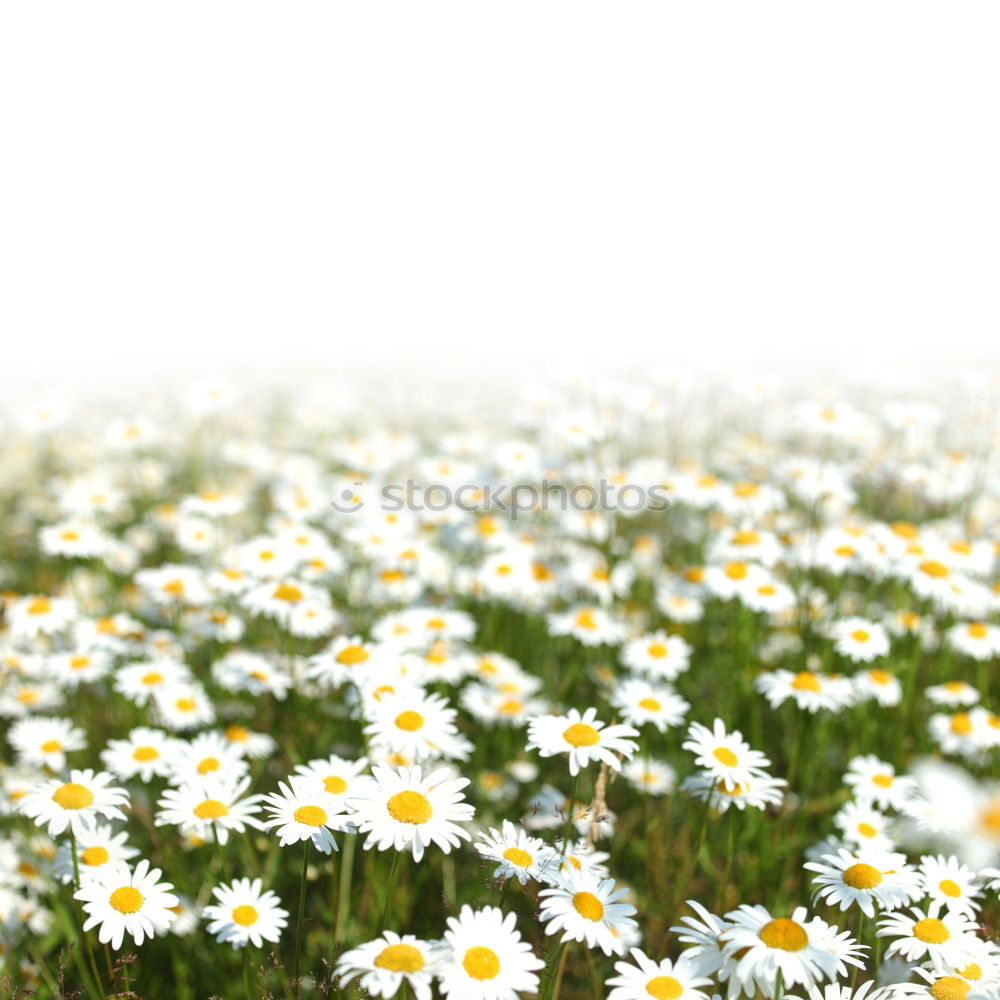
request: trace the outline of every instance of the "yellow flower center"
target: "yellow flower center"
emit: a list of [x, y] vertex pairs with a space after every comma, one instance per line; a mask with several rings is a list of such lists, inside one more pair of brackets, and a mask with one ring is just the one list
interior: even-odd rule
[[741, 498], [749, 498], [758, 495], [759, 491], [759, 485], [749, 482], [743, 482], [735, 485], [733, 491], [735, 496]]
[[69, 664], [70, 668], [76, 670], [86, 669], [91, 663], [90, 657], [86, 656], [75, 656], [70, 659]]
[[876, 828], [866, 822], [858, 823], [857, 832], [861, 835], [867, 838], [873, 838], [877, 836], [877, 832]]
[[821, 685], [819, 680], [814, 673], [807, 671], [797, 673], [791, 684], [792, 688], [799, 691], [809, 691], [817, 693], [821, 691]]
[[668, 648], [665, 644], [658, 642], [653, 642], [648, 646], [647, 651], [650, 656], [657, 659], [666, 657], [668, 654]]
[[247, 927], [252, 925], [258, 921], [258, 911], [252, 906], [244, 904], [237, 907], [232, 911], [232, 918], [233, 922], [241, 926]]
[[881, 685], [888, 685], [892, 679], [892, 675], [884, 670], [877, 669], [873, 669], [868, 672], [869, 678], [875, 683]]
[[424, 724], [424, 717], [419, 713], [412, 710], [407, 710], [396, 716], [395, 725], [400, 729], [409, 732], [414, 732], [420, 729]]
[[178, 578], [168, 582], [163, 587], [163, 592], [175, 596], [183, 596], [184, 592], [184, 586], [183, 581]]
[[162, 683], [164, 679], [162, 674], [154, 671], [145, 674], [141, 679], [142, 684], [149, 686], [153, 686]]
[[943, 894], [951, 898], [959, 898], [962, 894], [961, 889], [955, 881], [948, 879], [944, 879], [939, 884], [939, 888]]
[[329, 775], [324, 780], [324, 788], [328, 793], [336, 795], [343, 794], [347, 789], [347, 783], [343, 778], [337, 775]]
[[805, 948], [808, 944], [809, 939], [806, 931], [800, 924], [793, 920], [785, 918], [777, 918], [764, 925], [759, 932], [758, 936], [768, 947], [791, 952], [799, 951]]
[[515, 715], [522, 711], [524, 707], [524, 703], [516, 699], [512, 699], [504, 702], [500, 705], [498, 710], [501, 714], [508, 715]]
[[950, 932], [941, 920], [936, 918], [925, 918], [915, 922], [912, 935], [922, 942], [930, 944], [942, 944], [950, 939]]
[[662, 707], [659, 701], [651, 697], [644, 697], [639, 702], [639, 707], [651, 712], [656, 712], [660, 711]]
[[425, 964], [424, 958], [420, 950], [411, 945], [402, 943], [386, 946], [374, 960], [374, 966], [388, 971], [406, 973], [415, 973], [421, 971]]
[[133, 759], [140, 762], [150, 761], [159, 758], [159, 753], [153, 746], [140, 746], [135, 749], [133, 753]]
[[79, 810], [90, 806], [94, 800], [94, 796], [90, 789], [78, 783], [70, 782], [62, 785], [53, 792], [52, 799], [57, 805], [66, 810]]
[[507, 849], [503, 853], [503, 858], [516, 867], [525, 868], [529, 867], [534, 862], [530, 853], [518, 848], [512, 847]]
[[882, 882], [882, 873], [873, 866], [862, 863], [858, 863], [848, 867], [843, 874], [844, 883], [854, 889], [865, 890], [874, 888]]
[[404, 790], [392, 796], [387, 803], [388, 812], [397, 822], [414, 825], [419, 825], [427, 822], [431, 817], [433, 812], [431, 804], [423, 794], [410, 790]]
[[27, 609], [28, 615], [40, 615], [49, 613], [51, 610], [51, 601], [46, 597], [37, 597], [32, 600]]
[[99, 846], [92, 846], [85, 849], [81, 852], [80, 859], [85, 865], [94, 867], [106, 864], [110, 856], [106, 848]]
[[894, 782], [894, 776], [890, 774], [876, 774], [872, 779], [873, 784], [881, 788], [891, 788]]
[[863, 629], [858, 629], [851, 632], [851, 638], [858, 642], [863, 643], [869, 641], [870, 637], [870, 633]]
[[42, 743], [40, 748], [43, 753], [55, 753], [61, 750], [63, 745], [61, 741], [56, 739], [52, 739]]
[[125, 886], [114, 890], [111, 894], [109, 900], [111, 907], [123, 914], [130, 914], [138, 912], [143, 904], [144, 898], [140, 892], [130, 886]]
[[592, 746], [599, 743], [599, 732], [593, 727], [585, 723], [574, 723], [564, 731], [563, 736], [567, 743], [576, 748]]
[[760, 535], [755, 531], [746, 530], [748, 531], [737, 531], [733, 536], [731, 540], [731, 544], [741, 546], [757, 545], [760, 541]]
[[970, 980], [979, 980], [982, 976], [982, 969], [977, 963], [973, 963], [963, 969], [958, 970], [959, 974], [963, 979]]
[[646, 993], [655, 1000], [677, 1000], [684, 992], [683, 987], [677, 979], [667, 976], [657, 976], [649, 981], [646, 985]]
[[727, 577], [733, 580], [741, 580], [746, 578], [748, 574], [748, 568], [746, 564], [741, 562], [732, 562], [727, 565], [724, 571]]
[[988, 627], [982, 623], [971, 623], [968, 627], [968, 635], [973, 638], [978, 639], [985, 639], [989, 633]]
[[364, 662], [368, 659], [370, 655], [366, 649], [359, 645], [347, 645], [335, 656], [336, 662], [344, 665], [353, 666]]
[[250, 735], [249, 730], [242, 726], [234, 725], [226, 730], [225, 737], [231, 742], [246, 742]]
[[973, 730], [973, 725], [970, 717], [968, 713], [960, 712], [951, 717], [950, 729], [953, 734], [960, 735], [969, 735]]
[[182, 712], [191, 712], [195, 710], [196, 706], [196, 702], [191, 698], [183, 697], [175, 700], [175, 707]]
[[604, 913], [604, 907], [600, 900], [590, 892], [582, 891], [576, 893], [573, 898], [573, 905], [577, 912], [584, 918], [594, 922], [601, 920]]
[[921, 563], [919, 568], [925, 574], [933, 578], [945, 578], [949, 576], [950, 572], [948, 567], [937, 561], [932, 560], [928, 560]]
[[306, 805], [296, 809], [293, 815], [296, 821], [304, 825], [312, 827], [319, 827], [323, 825], [327, 822], [327, 814], [322, 808], [311, 805]]
[[720, 747], [713, 750], [713, 756], [722, 764], [727, 767], [735, 767], [738, 763], [738, 758], [733, 751], [725, 747]]
[[488, 947], [476, 946], [467, 950], [462, 963], [465, 972], [473, 979], [480, 981], [492, 980], [498, 976], [500, 971], [500, 962], [496, 953]]
[[585, 609], [578, 613], [575, 620], [576, 627], [592, 630], [597, 629], [597, 623], [591, 610]]
[[272, 596], [274, 599], [289, 603], [299, 603], [303, 598], [303, 592], [297, 587], [288, 583], [283, 583], [276, 588]]
[[934, 1000], [964, 1000], [971, 989], [970, 984], [955, 976], [946, 976], [938, 979], [931, 986], [929, 991]]
[[217, 800], [207, 799], [197, 804], [193, 811], [196, 817], [203, 820], [214, 820], [229, 815], [229, 810], [225, 803]]

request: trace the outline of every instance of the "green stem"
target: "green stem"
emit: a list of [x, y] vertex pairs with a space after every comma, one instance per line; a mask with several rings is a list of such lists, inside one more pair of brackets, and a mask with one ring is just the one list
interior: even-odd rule
[[303, 932], [304, 913], [309, 849], [310, 841], [306, 840], [304, 844], [297, 923], [297, 927], [294, 956], [293, 979], [294, 996], [298, 999], [300, 988], [300, 969], [301, 947]]
[[401, 854], [399, 851], [394, 851], [394, 855], [391, 867], [378, 933], [380, 934], [385, 930], [389, 908], [392, 900], [397, 880]]
[[339, 875], [338, 895], [334, 939], [334, 948], [338, 944], [347, 918], [348, 907], [350, 903], [355, 853], [357, 841], [357, 834], [350, 833], [345, 836], [344, 852]]

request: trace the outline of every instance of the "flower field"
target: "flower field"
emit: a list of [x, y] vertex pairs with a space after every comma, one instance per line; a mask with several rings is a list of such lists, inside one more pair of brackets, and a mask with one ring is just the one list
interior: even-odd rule
[[593, 1000], [931, 997], [935, 1000], [1000, 999], [1000, 679], [1000, 476], [996, 386], [972, 379], [952, 394], [800, 393], [766, 379], [713, 382], [662, 371], [638, 378], [513, 387], [505, 398], [425, 392], [387, 406], [375, 391], [261, 397], [213, 380], [127, 410], [36, 404], [10, 424], [0, 454], [0, 720], [0, 975], [5, 997], [274, 998], [302, 997]]

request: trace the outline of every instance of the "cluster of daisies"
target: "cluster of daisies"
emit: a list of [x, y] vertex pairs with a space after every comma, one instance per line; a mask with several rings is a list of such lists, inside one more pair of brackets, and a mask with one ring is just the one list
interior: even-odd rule
[[[450, 405], [359, 430], [363, 398], [298, 397], [272, 412], [249, 411], [232, 385], [193, 384], [185, 399], [113, 419], [77, 420], [51, 400], [22, 415], [0, 457], [0, 526], [8, 543], [0, 569], [0, 963], [15, 985], [52, 988], [53, 957], [72, 947], [66, 974], [86, 989], [111, 991], [116, 971], [93, 944], [137, 955], [129, 970], [139, 995], [190, 997], [206, 982], [248, 997], [327, 984], [353, 995], [499, 1000], [525, 995], [674, 1000], [790, 995], [855, 1000], [899, 991], [940, 1000], [1000, 999], [1000, 950], [990, 930], [1000, 918], [1000, 720], [991, 703], [1000, 636], [1000, 469], [990, 447], [997, 403], [988, 387], [971, 387], [948, 409], [926, 403], [787, 400], [770, 380], [741, 380], [719, 396], [674, 371], [635, 380], [525, 389], [516, 408]], [[536, 486], [539, 504], [514, 515], [487, 502], [495, 484]], [[578, 500], [594, 482], [621, 489], [621, 503], [542, 503], [553, 482]], [[410, 482], [433, 484], [456, 503], [385, 503]], [[670, 497], [669, 511], [625, 503], [625, 489]]]

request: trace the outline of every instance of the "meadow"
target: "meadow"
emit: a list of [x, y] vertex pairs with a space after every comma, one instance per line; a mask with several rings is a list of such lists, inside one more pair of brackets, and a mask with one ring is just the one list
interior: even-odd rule
[[1000, 733], [995, 666], [1000, 648], [999, 386], [974, 378], [952, 392], [803, 391], [761, 377], [708, 383], [682, 373], [663, 373], [512, 388], [508, 398], [478, 399], [471, 388], [390, 402], [365, 389], [266, 397], [211, 379], [144, 406], [80, 408], [46, 400], [13, 417], [0, 452], [0, 720], [0, 977], [7, 997], [239, 998], [444, 996], [456, 1000], [640, 1000], [925, 998], [959, 1000], [1000, 997]]

